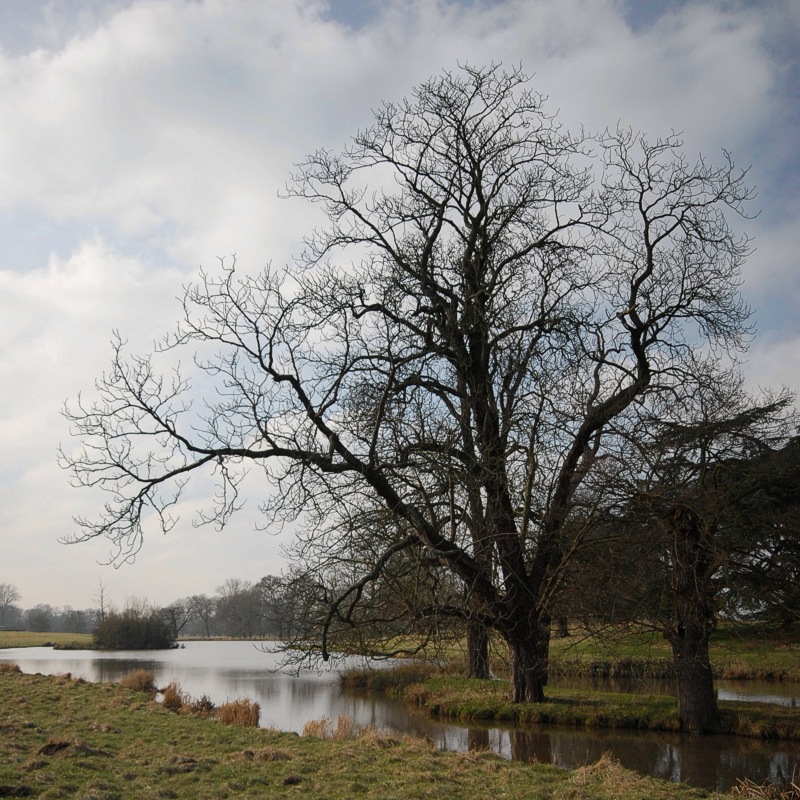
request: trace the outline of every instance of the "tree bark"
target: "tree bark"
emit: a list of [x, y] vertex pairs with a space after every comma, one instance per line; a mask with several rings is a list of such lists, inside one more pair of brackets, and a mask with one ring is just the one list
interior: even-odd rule
[[489, 630], [480, 622], [472, 621], [468, 623], [467, 632], [468, 668], [470, 678], [487, 679], [491, 677], [489, 662]]
[[544, 688], [548, 682], [548, 667], [550, 628], [549, 623], [532, 625], [530, 635], [522, 639], [509, 641], [511, 660], [510, 700], [515, 703], [520, 702], [540, 703], [545, 701]]
[[702, 521], [694, 511], [686, 507], [678, 507], [674, 511], [671, 523], [673, 538], [673, 569], [672, 584], [674, 604], [674, 624], [668, 635], [672, 648], [674, 665], [676, 670], [680, 721], [683, 730], [700, 733], [717, 732], [720, 723], [709, 653], [709, 636], [714, 627], [714, 612], [713, 605], [714, 589], [711, 581], [714, 570], [714, 563]]
[[713, 675], [708, 652], [708, 634], [693, 638], [685, 635], [673, 638], [672, 642], [673, 660], [676, 668], [679, 711], [682, 729], [689, 732], [700, 733], [713, 733], [718, 731], [720, 726], [719, 712], [713, 684]]

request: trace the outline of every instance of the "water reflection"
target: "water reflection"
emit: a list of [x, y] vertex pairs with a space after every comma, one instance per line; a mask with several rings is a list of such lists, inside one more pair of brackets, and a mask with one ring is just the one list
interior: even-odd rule
[[[618, 731], [606, 732], [547, 727], [519, 730], [498, 726], [460, 726], [436, 721], [400, 701], [384, 697], [341, 692], [337, 672], [306, 671], [297, 676], [276, 672], [280, 659], [249, 642], [188, 642], [185, 648], [172, 651], [100, 653], [89, 651], [54, 651], [48, 647], [0, 651], [0, 661], [15, 661], [25, 673], [69, 674], [92, 681], [117, 681], [132, 669], [152, 669], [159, 687], [176, 680], [194, 698], [206, 695], [216, 704], [242, 696], [261, 703], [261, 725], [299, 733], [307, 721], [325, 716], [335, 720], [340, 714], [352, 717], [359, 725], [369, 725], [394, 735], [409, 735], [428, 738], [441, 748], [457, 750], [492, 750], [507, 758], [548, 763], [573, 768], [596, 761], [607, 751], [628, 768], [657, 777], [722, 791], [734, 785], [738, 777], [756, 781], [788, 779], [800, 761], [800, 746], [796, 743], [773, 743], [730, 737], [702, 737]], [[781, 702], [796, 704], [797, 686], [780, 684], [742, 685], [734, 682], [732, 690], [721, 684], [719, 697], [734, 689], [757, 696], [781, 696]], [[671, 692], [670, 684], [626, 686], [616, 680], [617, 690]]]

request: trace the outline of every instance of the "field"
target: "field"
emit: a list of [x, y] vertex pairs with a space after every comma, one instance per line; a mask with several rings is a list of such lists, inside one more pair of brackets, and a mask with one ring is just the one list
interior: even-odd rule
[[[724, 625], [712, 634], [709, 656], [717, 677], [733, 679], [763, 679], [800, 680], [800, 632], [797, 628], [783, 629], [752, 625]], [[567, 671], [580, 672], [582, 664], [611, 664], [629, 661], [669, 662], [671, 658], [670, 646], [663, 636], [652, 631], [631, 629], [607, 632], [601, 636], [592, 636], [578, 632], [566, 638], [552, 638], [551, 651], [553, 660]]]
[[[710, 796], [705, 792], [636, 776], [608, 759], [572, 772], [545, 765], [508, 762], [486, 752], [462, 754], [434, 751], [426, 741], [412, 739], [392, 740], [369, 730], [354, 739], [327, 739], [225, 725], [213, 720], [173, 714], [156, 703], [150, 695], [110, 684], [91, 684], [65, 677], [34, 676], [0, 670], [0, 796], [103, 799], [211, 798], [379, 798], [383, 800], [425, 798], [576, 800], [685, 800]], [[348, 736], [356, 732], [340, 724]]]
[[[604, 675], [626, 676], [626, 669], [642, 668], [648, 677], [659, 677], [670, 669], [671, 653], [669, 644], [659, 633], [643, 628], [617, 628], [595, 633], [575, 630], [565, 638], [552, 636], [550, 652], [552, 674], [569, 676]], [[729, 679], [756, 679], [800, 681], [800, 627], [781, 629], [748, 624], [735, 626], [728, 623], [712, 634], [710, 645], [710, 659], [716, 676]], [[427, 655], [456, 669], [464, 668], [466, 657], [463, 641], [455, 640]], [[492, 649], [492, 669], [495, 675], [504, 675], [509, 672], [505, 645], [496, 641]], [[399, 640], [391, 642], [389, 649], [413, 648], [413, 642]]]
[[88, 634], [17, 631], [10, 631], [0, 630], [0, 649], [52, 645], [63, 647], [85, 648], [91, 646], [92, 636]]

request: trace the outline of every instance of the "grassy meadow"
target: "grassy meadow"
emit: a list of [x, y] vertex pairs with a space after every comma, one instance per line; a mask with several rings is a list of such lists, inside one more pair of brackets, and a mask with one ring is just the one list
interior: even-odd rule
[[[629, 627], [610, 629], [597, 633], [575, 630], [567, 637], [552, 636], [550, 651], [551, 674], [556, 676], [663, 677], [668, 675], [672, 658], [669, 644], [662, 635], [650, 629]], [[734, 625], [723, 625], [711, 635], [710, 658], [715, 675], [720, 678], [800, 681], [800, 626], [783, 629], [750, 624]], [[428, 657], [459, 671], [466, 663], [465, 641], [454, 640], [426, 653]], [[509, 670], [506, 647], [502, 642], [495, 641], [491, 649], [492, 669], [495, 675], [506, 675]], [[399, 640], [390, 642], [388, 649], [413, 649], [413, 642]]]
[[[800, 680], [800, 627], [781, 629], [752, 624], [735, 626], [729, 624], [722, 626], [712, 634], [709, 651], [711, 663], [717, 677], [732, 679]], [[593, 635], [578, 631], [566, 638], [553, 637], [551, 641], [551, 655], [556, 669], [566, 674], [586, 674], [587, 665], [593, 665], [595, 674], [606, 668], [613, 672], [615, 666], [632, 662], [650, 663], [655, 671], [659, 664], [667, 665], [671, 660], [670, 645], [661, 635], [651, 630], [620, 629]]]
[[53, 645], [60, 647], [77, 649], [90, 647], [92, 643], [92, 634], [64, 633], [20, 631], [12, 631], [0, 630], [0, 649], [30, 647]]
[[[523, 725], [548, 724], [566, 725], [594, 729], [628, 729], [677, 732], [681, 729], [676, 698], [671, 696], [594, 691], [548, 687], [546, 701], [540, 704], [524, 703], [513, 704], [508, 699], [507, 681], [484, 681], [447, 677], [432, 677], [424, 682], [409, 686], [402, 693], [403, 697], [437, 717], [457, 719], [461, 721], [499, 721]], [[800, 740], [800, 720], [796, 709], [781, 706], [741, 702], [719, 701], [723, 733], [765, 739]]]
[[392, 740], [372, 730], [358, 731], [346, 724], [310, 726], [311, 735], [300, 736], [249, 727], [221, 724], [218, 720], [175, 714], [154, 701], [153, 695], [114, 684], [91, 684], [64, 676], [25, 675], [6, 669], [0, 672], [0, 797], [113, 799], [202, 798], [324, 798], [335, 800], [364, 797], [384, 800], [424, 798], [575, 800], [686, 800], [711, 796], [706, 792], [637, 776], [608, 759], [572, 772], [545, 765], [509, 762], [486, 752], [460, 754], [435, 751], [426, 741], [415, 739]]

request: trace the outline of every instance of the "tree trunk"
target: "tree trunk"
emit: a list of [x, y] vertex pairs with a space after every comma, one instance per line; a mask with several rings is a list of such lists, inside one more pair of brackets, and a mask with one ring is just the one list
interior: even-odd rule
[[491, 678], [489, 662], [489, 632], [481, 622], [470, 621], [467, 627], [467, 643], [469, 678], [487, 679]]
[[674, 637], [672, 641], [673, 660], [676, 668], [679, 711], [682, 729], [686, 731], [698, 733], [712, 733], [718, 731], [720, 723], [716, 696], [713, 684], [713, 676], [708, 653], [708, 635], [698, 638]]
[[544, 689], [548, 681], [548, 665], [550, 630], [548, 625], [538, 625], [532, 629], [531, 635], [520, 641], [510, 641], [511, 665], [510, 698], [512, 702], [528, 702], [539, 703], [544, 701]]
[[712, 579], [714, 564], [701, 519], [691, 509], [680, 507], [675, 510], [671, 523], [673, 536], [673, 569], [672, 584], [674, 603], [674, 624], [668, 635], [672, 648], [674, 665], [676, 670], [680, 721], [683, 730], [699, 733], [710, 733], [719, 730], [720, 721], [709, 656], [709, 636], [714, 627], [714, 613], [713, 609], [714, 589]]

